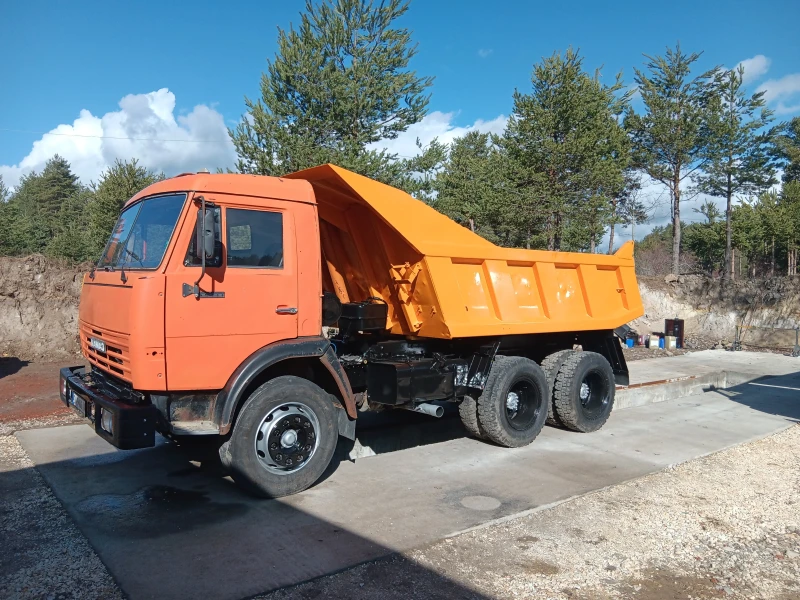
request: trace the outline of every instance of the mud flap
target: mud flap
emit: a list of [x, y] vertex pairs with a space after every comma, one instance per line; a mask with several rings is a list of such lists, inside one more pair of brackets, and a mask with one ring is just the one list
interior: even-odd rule
[[343, 407], [337, 407], [338, 425], [338, 429], [339, 435], [355, 442], [356, 419], [350, 419]]

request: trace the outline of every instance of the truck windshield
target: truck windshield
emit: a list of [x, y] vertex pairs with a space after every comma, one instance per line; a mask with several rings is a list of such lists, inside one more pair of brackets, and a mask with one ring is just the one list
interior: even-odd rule
[[129, 269], [156, 269], [161, 262], [187, 195], [180, 193], [149, 198], [131, 205], [122, 212], [113, 230], [97, 267], [123, 267]]

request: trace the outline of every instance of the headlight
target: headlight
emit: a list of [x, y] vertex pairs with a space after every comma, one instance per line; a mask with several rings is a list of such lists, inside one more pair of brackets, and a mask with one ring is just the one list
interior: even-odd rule
[[101, 426], [103, 430], [112, 435], [113, 435], [113, 413], [107, 410], [102, 410], [101, 417]]
[[62, 378], [60, 380], [60, 388], [61, 398], [64, 400], [68, 399], [67, 398], [67, 383], [66, 379]]

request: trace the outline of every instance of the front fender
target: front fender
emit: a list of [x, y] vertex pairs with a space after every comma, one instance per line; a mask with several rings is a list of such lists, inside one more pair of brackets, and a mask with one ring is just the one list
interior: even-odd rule
[[250, 384], [266, 369], [284, 360], [296, 358], [310, 358], [317, 357], [333, 378], [344, 401], [344, 409], [350, 419], [355, 419], [357, 415], [355, 400], [347, 377], [329, 341], [321, 336], [313, 336], [278, 342], [264, 347], [251, 354], [234, 372], [217, 398], [216, 407], [216, 417], [219, 424], [221, 434], [227, 434], [230, 430], [236, 410]]

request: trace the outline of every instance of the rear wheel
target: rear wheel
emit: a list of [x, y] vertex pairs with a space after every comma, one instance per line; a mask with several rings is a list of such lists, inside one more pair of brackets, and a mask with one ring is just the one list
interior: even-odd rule
[[310, 381], [295, 376], [282, 376], [269, 381], [255, 390], [243, 407], [237, 419], [228, 449], [230, 456], [228, 461], [235, 481], [253, 494], [266, 497], [279, 497], [297, 493], [313, 485], [321, 476], [331, 461], [338, 439], [336, 412], [328, 394]]
[[477, 402], [474, 397], [468, 395], [464, 396], [459, 406], [459, 414], [465, 428], [470, 435], [478, 439], [485, 439], [485, 435], [482, 431], [478, 418], [478, 407]]
[[608, 419], [613, 407], [615, 392], [615, 381], [613, 371], [609, 363], [602, 355], [592, 352], [576, 352], [564, 361], [556, 377], [553, 396], [555, 413], [559, 421], [568, 428], [580, 432], [591, 432], [600, 429]]
[[546, 423], [554, 426], [561, 425], [554, 408], [554, 394], [553, 396], [555, 381], [558, 373], [566, 359], [576, 352], [572, 348], [555, 352], [549, 355], [542, 361], [541, 366], [545, 373], [548, 385], [548, 417]]
[[477, 415], [480, 427], [486, 438], [506, 447], [519, 447], [531, 443], [539, 433], [544, 425], [548, 411], [548, 387], [544, 372], [536, 363], [526, 358], [497, 356], [491, 370], [484, 391], [477, 401], [478, 407]]

